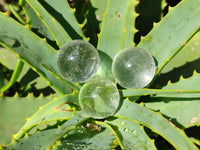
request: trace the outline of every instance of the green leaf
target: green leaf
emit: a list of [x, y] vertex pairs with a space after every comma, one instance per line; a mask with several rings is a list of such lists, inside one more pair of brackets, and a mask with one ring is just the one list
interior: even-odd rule
[[[0, 43], [8, 49], [10, 50], [27, 63], [33, 68], [33, 70], [40, 74], [55, 90], [63, 94], [72, 92], [70, 91], [72, 90], [65, 85], [69, 83], [72, 87], [73, 85], [75, 89], [78, 88], [71, 83], [67, 81], [62, 82], [59, 80], [63, 80], [62, 77], [59, 77], [59, 72], [56, 65], [56, 60], [57, 52], [49, 45], [46, 42], [35, 35], [29, 30], [16, 22], [4, 14], [0, 12], [0, 17], [1, 21], [0, 24], [1, 28], [0, 33]], [[20, 34], [16, 34], [16, 32], [19, 32], [20, 30]], [[7, 24], [6, 26], [3, 24]]]
[[[29, 92], [31, 92], [35, 94], [33, 95], [38, 95], [38, 97], [40, 93], [43, 93], [43, 95], [48, 95], [53, 92], [54, 92], [48, 85], [46, 81], [35, 72], [26, 64], [24, 64], [23, 70], [22, 70], [20, 75], [17, 80], [19, 82], [23, 89], [23, 94], [21, 95], [25, 94], [25, 95]], [[10, 70], [14, 70], [19, 59], [12, 53], [6, 49], [4, 48], [0, 48], [0, 57], [2, 58], [0, 61], [0, 63]], [[5, 84], [4, 80], [2, 84]], [[4, 75], [0, 76], [3, 77], [3, 76]]]
[[[151, 97], [144, 101], [145, 106], [154, 110], [159, 111], [166, 116], [167, 116], [170, 121], [176, 125], [183, 128], [186, 128], [200, 124], [200, 111], [199, 107], [200, 103], [200, 95], [198, 94], [190, 93], [192, 94], [166, 94], [162, 94], [157, 96]], [[181, 78], [179, 82], [173, 83], [167, 83], [169, 84], [162, 89], [165, 90], [169, 90], [174, 89], [174, 90], [178, 89], [183, 90], [191, 90], [191, 89], [195, 90], [199, 90], [199, 80], [200, 74], [194, 73], [194, 74], [191, 78], [185, 79]]]
[[75, 115], [75, 116], [70, 119], [65, 123], [59, 127], [56, 131], [47, 141], [43, 142], [43, 143], [40, 148], [40, 149], [44, 150], [42, 149], [46, 149], [56, 142], [57, 140], [61, 139], [64, 135], [69, 134], [69, 132], [75, 128], [76, 126], [80, 124], [87, 119], [86, 115], [81, 111], [80, 112]]
[[0, 58], [0, 63], [8, 68], [8, 69], [13, 70], [14, 70], [18, 61], [18, 58], [12, 53], [5, 48], [0, 48], [0, 54], [1, 60]]
[[[94, 131], [83, 127], [83, 125], [79, 126], [77, 126], [74, 130], [70, 131], [65, 139], [60, 141], [61, 143], [59, 144], [54, 145], [57, 146], [57, 149], [68, 149], [72, 150], [81, 149], [89, 149], [94, 150], [92, 149], [98, 150], [107, 149], [111, 149], [112, 143], [115, 138], [113, 134], [112, 135], [112, 130], [105, 125], [105, 123], [97, 122], [99, 124], [96, 125], [102, 125], [101, 126], [101, 130], [99, 131]], [[97, 124], [92, 123], [92, 126], [97, 126], [95, 125]]]
[[[190, 73], [194, 71], [190, 69], [192, 68], [193, 69], [197, 68], [198, 70], [199, 62], [200, 48], [200, 32], [198, 32], [183, 48], [177, 55], [173, 57], [170, 61], [163, 69], [161, 73], [166, 73], [173, 70], [173, 69], [177, 68], [177, 69], [185, 65], [185, 70], [187, 69], [187, 72]], [[186, 65], [189, 63], [192, 63], [191, 66], [189, 64], [186, 69]], [[185, 74], [186, 72], [186, 71], [184, 72]]]
[[189, 1], [181, 1], [176, 7], [171, 10], [159, 24], [155, 25], [152, 31], [139, 43], [138, 47], [140, 47], [150, 52], [155, 58], [158, 64], [158, 69], [157, 73], [159, 73], [162, 69], [182, 48], [198, 30], [198, 29], [200, 25], [199, 19], [200, 21], [200, 8], [199, 10], [200, 1], [193, 0]]
[[[129, 11], [133, 10], [134, 6], [135, 6], [133, 1], [129, 0], [125, 1], [115, 0], [109, 0], [107, 6], [107, 7], [103, 21], [102, 28], [99, 36], [99, 40], [98, 44], [97, 49], [102, 51], [106, 53], [107, 55], [113, 59], [118, 52], [126, 46], [129, 46], [133, 41], [131, 37], [134, 30], [133, 31], [134, 25], [134, 19], [131, 19], [135, 16], [136, 17], [134, 12], [130, 13]], [[125, 27], [130, 27], [131, 26], [130, 30]], [[128, 35], [129, 30], [130, 31], [130, 35]], [[130, 19], [129, 21], [126, 19]], [[127, 40], [125, 43], [125, 39]], [[127, 41], [130, 40], [132, 41]]]
[[73, 114], [71, 113], [74, 112], [70, 109], [69, 109], [67, 104], [70, 103], [77, 103], [78, 100], [77, 95], [72, 94], [70, 95], [62, 96], [62, 97], [55, 99], [54, 100], [39, 108], [39, 109], [33, 116], [29, 118], [22, 128], [20, 129], [18, 133], [14, 135], [14, 139], [18, 140], [18, 139], [22, 138], [25, 134], [27, 132], [31, 129], [37, 125], [41, 123], [50, 121], [55, 120], [60, 120], [67, 119], [71, 118]]
[[23, 139], [16, 141], [14, 141], [12, 145], [8, 145], [4, 147], [4, 148], [8, 150], [12, 149], [17, 150], [28, 150], [26, 149], [35, 150], [37, 149], [38, 150], [43, 143], [44, 142], [58, 129], [54, 127], [53, 129], [51, 126], [51, 128], [40, 131], [38, 131], [32, 135], [30, 135], [26, 134], [26, 135]]
[[11, 87], [13, 86], [11, 85], [14, 85], [20, 75], [23, 68], [24, 64], [21, 60], [19, 60], [13, 73], [7, 85], [0, 89], [0, 92], [5, 92], [6, 91]]
[[52, 0], [45, 1], [40, 1], [40, 4], [38, 1], [34, 0], [27, 0], [27, 1], [35, 11], [52, 34], [58, 43], [58, 44], [60, 47], [68, 41], [69, 41], [72, 39], [81, 39], [84, 37], [81, 30], [81, 27], [76, 20], [74, 16], [73, 12], [70, 7], [66, 0], [59, 0], [59, 2]]
[[27, 2], [34, 10], [38, 16], [43, 22], [51, 33], [55, 39], [57, 43], [60, 47], [64, 44], [70, 40], [70, 38], [68, 34], [66, 33], [64, 29], [60, 27], [60, 26], [57, 22], [54, 17], [49, 14], [40, 3], [36, 0], [27, 0]]
[[136, 12], [135, 11], [136, 0], [130, 0], [129, 3], [128, 13], [126, 21], [125, 33], [123, 41], [123, 48], [126, 48], [134, 46], [133, 39], [134, 39], [134, 35], [136, 31], [135, 26], [135, 20], [137, 16]]
[[186, 149], [193, 150], [191, 149], [197, 150], [197, 148], [187, 137], [180, 129], [176, 128], [170, 124], [167, 120], [158, 113], [152, 111], [138, 104], [133, 103], [126, 100], [125, 99], [120, 109], [115, 115], [117, 117], [122, 118], [135, 122], [139, 123], [149, 128], [163, 137], [177, 149]]
[[122, 149], [128, 150], [132, 150], [132, 149], [136, 150], [145, 149], [152, 150], [156, 150], [156, 148], [152, 141], [146, 134], [143, 129], [143, 127], [138, 124], [121, 118], [116, 118], [118, 119], [111, 120], [107, 120], [106, 123], [108, 123], [115, 131], [116, 135], [115, 135], [119, 142]]
[[30, 23], [30, 26], [34, 32], [41, 34], [42, 36], [53, 41], [55, 40], [54, 38], [47, 28], [37, 15], [32, 8], [32, 7], [29, 6], [25, 0], [20, 0], [20, 3], [24, 11], [27, 18], [27, 21], [26, 21], [29, 25]]
[[37, 98], [31, 95], [29, 95], [26, 97], [25, 98], [19, 97], [17, 95], [13, 97], [8, 97], [0, 96], [0, 116], [1, 120], [0, 127], [0, 144], [7, 144], [11, 142], [11, 136], [17, 132], [22, 126], [25, 123], [26, 119], [27, 118], [31, 116], [39, 107], [45, 104], [51, 100], [53, 98], [51, 97], [41, 97], [43, 96], [37, 97]]

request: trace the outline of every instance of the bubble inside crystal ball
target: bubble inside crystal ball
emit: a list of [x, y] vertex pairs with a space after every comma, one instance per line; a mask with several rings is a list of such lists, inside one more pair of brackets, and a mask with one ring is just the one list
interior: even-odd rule
[[112, 115], [115, 113], [118, 107], [120, 100], [119, 92], [117, 88], [114, 83], [107, 79], [97, 78], [95, 78], [86, 83], [84, 85], [81, 89], [79, 95], [79, 102], [82, 109], [87, 115], [93, 118], [100, 119], [102, 119]]
[[60, 72], [66, 80], [76, 83], [82, 83], [87, 81], [93, 77], [97, 71], [99, 66], [99, 56], [96, 49], [89, 43], [85, 41], [81, 40], [73, 40], [62, 46], [58, 53], [57, 61], [57, 65]]
[[152, 56], [145, 50], [140, 48], [134, 47], [130, 47], [119, 52], [115, 57], [112, 64], [112, 72], [115, 79], [118, 83], [120, 85], [125, 88], [132, 88], [137, 89], [142, 88], [148, 85], [152, 80], [155, 74], [156, 68], [154, 60]]

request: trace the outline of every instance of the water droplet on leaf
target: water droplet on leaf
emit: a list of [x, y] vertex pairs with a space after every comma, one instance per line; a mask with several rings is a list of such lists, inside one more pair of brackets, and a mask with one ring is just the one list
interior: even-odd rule
[[119, 52], [115, 57], [112, 64], [112, 72], [115, 79], [119, 84], [120, 85], [125, 88], [142, 88], [149, 84], [152, 80], [155, 74], [156, 68], [154, 60], [152, 56], [146, 51], [140, 48], [134, 47], [130, 47]]
[[57, 65], [60, 72], [66, 80], [76, 83], [81, 83], [85, 82], [93, 77], [97, 71], [99, 66], [99, 56], [96, 49], [89, 43], [85, 41], [81, 40], [73, 40], [62, 46], [58, 53], [57, 61]]
[[128, 128], [124, 128], [124, 132], [129, 132], [129, 129]]
[[132, 133], [134, 136], [137, 136], [137, 131], [135, 130], [133, 130]]
[[124, 127], [126, 125], [124, 121], [120, 123], [120, 126]]

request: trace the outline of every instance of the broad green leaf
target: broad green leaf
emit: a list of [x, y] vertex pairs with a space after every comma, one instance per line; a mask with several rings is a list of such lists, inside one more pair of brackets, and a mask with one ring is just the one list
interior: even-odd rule
[[200, 1], [192, 0], [188, 1], [186, 0], [182, 1], [168, 13], [160, 23], [155, 25], [153, 29], [146, 37], [142, 39], [138, 46], [150, 52], [155, 58], [158, 64], [158, 69], [157, 73], [159, 73], [166, 64], [171, 60], [173, 56], [175, 56], [190, 39], [193, 35], [197, 32], [200, 25], [200, 14], [199, 16], [200, 11], [199, 7], [200, 5]]
[[187, 137], [180, 129], [176, 128], [170, 124], [167, 120], [158, 113], [152, 111], [138, 104], [130, 102], [126, 100], [125, 99], [120, 109], [115, 115], [117, 117], [126, 119], [134, 122], [139, 123], [149, 128], [163, 137], [177, 149], [197, 150], [197, 148]]
[[43, 143], [55, 132], [56, 132], [57, 128], [53, 127], [55, 128], [51, 128], [40, 131], [38, 131], [32, 135], [30, 135], [26, 134], [26, 135], [23, 139], [16, 141], [13, 142], [12, 145], [8, 145], [4, 147], [2, 147], [6, 150], [14, 149], [15, 150], [38, 150]]
[[116, 118], [118, 119], [111, 120], [107, 120], [106, 123], [108, 123], [112, 128], [113, 126], [113, 130], [115, 130], [117, 138], [118, 139], [122, 149], [129, 150], [133, 150], [131, 149], [138, 150], [145, 149], [152, 150], [156, 150], [156, 148], [152, 141], [146, 134], [143, 129], [143, 127], [138, 124], [121, 118]]
[[41, 4], [36, 0], [27, 0], [27, 2], [34, 10], [38, 16], [43, 22], [51, 33], [55, 39], [57, 43], [60, 47], [64, 44], [70, 40], [70, 38], [68, 34], [66, 33], [64, 29], [60, 27], [60, 26], [57, 22], [55, 18], [49, 14]]
[[[20, 75], [17, 80], [23, 88], [23, 94], [27, 94], [28, 92], [32, 92], [35, 94], [33, 95], [38, 95], [41, 93], [43, 93], [43, 95], [49, 95], [49, 94], [54, 92], [48, 85], [46, 81], [35, 72], [26, 64], [25, 63], [22, 71], [21, 71]], [[12, 53], [6, 49], [4, 48], [0, 48], [0, 57], [2, 57], [2, 60], [1, 58], [0, 63], [4, 65], [6, 67], [11, 70], [14, 70], [19, 59]]]
[[[161, 73], [166, 73], [173, 70], [173, 69], [181, 67], [185, 65], [185, 70], [187, 69], [187, 72], [191, 73], [191, 71], [194, 72], [190, 69], [198, 69], [199, 64], [200, 46], [200, 32], [198, 32], [183, 48], [177, 55], [173, 57], [170, 61], [163, 69]], [[186, 67], [187, 63], [188, 64], [191, 63], [193, 64], [189, 65]], [[186, 72], [186, 71], [184, 72], [185, 74]]]
[[14, 70], [18, 61], [18, 58], [12, 53], [5, 48], [0, 48], [0, 63], [8, 68], [8, 69], [13, 70]]
[[128, 13], [126, 21], [125, 33], [123, 41], [123, 48], [126, 48], [134, 46], [133, 39], [134, 41], [134, 35], [136, 31], [135, 26], [135, 20], [137, 16], [136, 11], [135, 13], [136, 0], [130, 0], [129, 3]]
[[35, 33], [39, 33], [40, 34], [48, 39], [52, 40], [52, 41], [56, 40], [54, 38], [47, 28], [41, 20], [37, 15], [32, 8], [32, 7], [29, 6], [25, 0], [20, 0], [20, 3], [19, 3], [22, 7], [24, 11], [27, 18], [27, 21], [26, 21], [29, 25], [30, 23], [30, 26]]
[[[23, 88], [23, 94], [27, 94], [28, 92], [32, 92], [36, 95], [38, 95], [41, 93], [43, 93], [43, 95], [49, 95], [49, 94], [54, 92], [48, 85], [46, 81], [35, 72], [26, 64], [25, 63], [23, 69], [20, 74], [20, 75], [17, 80]], [[19, 59], [12, 53], [6, 49], [4, 48], [0, 48], [0, 57], [2, 58], [0, 61], [0, 63], [10, 70], [14, 70]], [[3, 76], [4, 75], [0, 76], [3, 77]]]
[[177, 126], [181, 128], [188, 128], [200, 124], [200, 113], [199, 109], [200, 103], [200, 99], [199, 97], [195, 98], [186, 97], [182, 96], [184, 97], [154, 97], [146, 99], [144, 103], [145, 106], [156, 111], [158, 111], [162, 113], [168, 120]]
[[[167, 116], [170, 121], [176, 125], [183, 128], [186, 128], [200, 124], [200, 108], [199, 110], [200, 102], [200, 95], [198, 94], [193, 93], [189, 94], [164, 94], [164, 93], [158, 96], [150, 97], [144, 101], [145, 106], [157, 111], [159, 111], [166, 116]], [[194, 73], [194, 74], [191, 78], [185, 79], [181, 78], [177, 83], [170, 83], [162, 89], [165, 90], [169, 90], [174, 89], [174, 90], [178, 89], [183, 90], [199, 90], [200, 86], [199, 81], [200, 74]]]
[[[106, 53], [107, 55], [113, 59], [116, 54], [122, 49], [125, 47], [125, 39], [130, 40], [132, 41], [126, 41], [126, 46], [131, 45], [128, 43], [132, 43], [133, 41], [134, 40], [129, 37], [133, 35], [129, 35], [128, 34], [129, 30], [131, 34], [135, 30], [129, 29], [131, 30], [127, 29], [126, 27], [130, 27], [134, 28], [134, 19], [130, 18], [135, 17], [134, 12], [130, 13], [131, 9], [129, 13], [129, 8], [132, 9], [134, 8], [134, 2], [130, 0], [125, 1], [115, 0], [109, 0], [107, 4], [107, 9], [106, 9], [100, 34], [99, 36], [99, 40], [98, 44], [97, 49], [102, 51]], [[129, 18], [130, 20], [126, 20]]]
[[44, 142], [43, 143], [40, 148], [41, 150], [46, 149], [48, 148], [58, 140], [62, 138], [64, 135], [69, 134], [70, 131], [74, 129], [77, 125], [79, 125], [87, 119], [89, 118], [81, 111], [78, 113], [73, 117], [60, 126], [53, 135]]
[[[116, 137], [112, 134], [112, 130], [105, 125], [105, 123], [97, 122], [100, 126], [101, 124], [101, 130], [99, 131], [86, 128], [82, 125], [81, 126], [77, 126], [75, 129], [70, 132], [69, 133], [65, 139], [60, 141], [61, 143], [59, 144], [54, 145], [57, 146], [57, 149], [68, 149], [72, 150], [81, 149], [89, 149], [93, 150], [94, 149], [96, 150], [111, 149], [112, 143], [115, 138]], [[95, 126], [95, 124], [93, 124], [90, 126]]]
[[8, 97], [0, 96], [0, 117], [1, 121], [0, 126], [0, 144], [9, 144], [11, 141], [11, 136], [17, 132], [23, 125], [26, 122], [26, 118], [30, 117], [39, 107], [49, 102], [52, 98], [53, 97], [45, 97], [41, 96], [39, 97], [35, 97], [31, 95], [29, 95], [26, 97], [25, 98], [19, 97], [17, 95], [13, 97]]
[[[111, 149], [112, 143], [115, 137], [112, 133], [112, 131], [103, 124], [101, 124], [102, 131], [92, 131], [79, 125], [74, 129], [68, 133], [67, 137], [63, 138], [62, 140], [58, 141], [53, 145], [52, 144], [52, 149], [67, 149], [74, 150], [79, 148], [82, 149], [86, 149], [84, 148], [91, 149], [95, 149], [99, 150], [104, 149]], [[23, 139], [16, 141], [11, 145], [6, 146], [5, 149], [18, 149], [22, 150], [33, 149], [40, 149], [40, 146], [48, 140], [57, 130], [58, 129], [54, 126], [52, 127], [48, 127], [44, 130], [37, 131], [36, 133], [32, 134], [27, 134]], [[105, 138], [100, 138], [103, 137]]]
[[27, 1], [35, 11], [52, 34], [58, 43], [58, 44], [60, 47], [64, 44], [72, 39], [82, 39], [83, 37], [82, 30], [81, 32], [81, 27], [75, 19], [73, 12], [70, 7], [67, 1], [63, 0], [59, 0], [59, 2], [53, 0], [43, 1], [37, 2], [39, 1], [33, 0], [27, 0]]
[[[0, 20], [1, 18], [0, 27], [1, 25], [0, 34], [0, 43], [8, 49], [10, 50], [27, 63], [38, 73], [57, 91], [63, 94], [72, 92], [70, 91], [72, 90], [65, 85], [69, 84], [76, 88], [73, 84], [67, 81], [59, 81], [64, 79], [61, 78], [63, 77], [59, 77], [59, 72], [57, 68], [56, 63], [57, 52], [49, 45], [43, 40], [38, 37], [25, 27], [17, 23], [17, 22], [10, 18], [6, 15], [2, 13], [0, 13]], [[11, 28], [8, 30], [6, 29]]]
[[[173, 83], [178, 81], [181, 75], [182, 76], [185, 78], [191, 77], [192, 76], [194, 71], [200, 72], [199, 65], [200, 61], [199, 57], [200, 53], [200, 32], [198, 32], [183, 48], [178, 54], [171, 59], [169, 63], [165, 66], [161, 72], [162, 73], [158, 76], [153, 84], [153, 86], [157, 86], [157, 85], [161, 86], [166, 85], [169, 80], [171, 80]], [[198, 86], [198, 84], [193, 85], [196, 86]]]
[[26, 132], [31, 131], [29, 130], [41, 123], [43, 123], [54, 120], [59, 120], [68, 119], [72, 117], [73, 113], [72, 113], [73, 111], [72, 110], [68, 110], [68, 106], [67, 103], [77, 103], [78, 99], [77, 95], [72, 94], [70, 95], [62, 96], [62, 97], [55, 99], [54, 100], [39, 108], [39, 109], [34, 115], [30, 117], [21, 129], [20, 129], [18, 133], [14, 135], [14, 139], [18, 140], [24, 136]]
[[68, 34], [71, 40], [72, 39], [83, 39], [84, 41], [84, 34], [83, 34], [81, 25], [79, 25], [75, 17], [75, 13], [74, 15], [75, 10], [71, 9], [71, 8], [68, 3], [68, 1], [64, 0], [54, 1], [56, 0], [39, 0], [39, 1], [43, 6], [57, 21], [60, 25]]

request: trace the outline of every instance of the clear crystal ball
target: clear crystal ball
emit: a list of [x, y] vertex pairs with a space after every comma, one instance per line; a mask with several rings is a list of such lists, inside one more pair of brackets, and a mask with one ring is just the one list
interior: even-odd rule
[[134, 47], [130, 47], [119, 52], [115, 57], [112, 64], [112, 72], [115, 79], [118, 83], [120, 85], [125, 88], [133, 88], [135, 89], [142, 88], [148, 85], [152, 80], [155, 74], [156, 68], [154, 60], [152, 56], [145, 50], [140, 48]]
[[81, 40], [73, 40], [69, 42], [61, 47], [58, 53], [57, 61], [57, 65], [60, 72], [66, 80], [76, 83], [82, 83], [87, 81], [93, 77], [97, 71], [99, 66], [100, 61], [99, 60], [99, 56], [96, 49], [89, 43], [85, 41]]
[[102, 119], [110, 116], [114, 114], [116, 111], [118, 107], [120, 101], [120, 97], [119, 92], [117, 88], [114, 83], [107, 79], [97, 78], [95, 78], [84, 84], [84, 85], [81, 89], [79, 95], [79, 102], [82, 109], [88, 116], [98, 119]]

